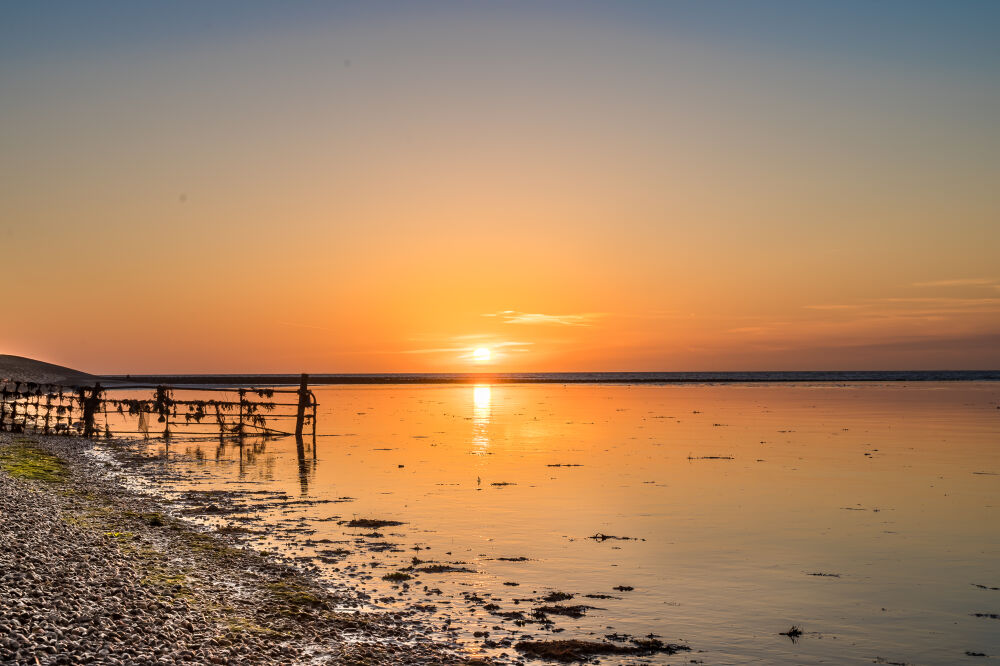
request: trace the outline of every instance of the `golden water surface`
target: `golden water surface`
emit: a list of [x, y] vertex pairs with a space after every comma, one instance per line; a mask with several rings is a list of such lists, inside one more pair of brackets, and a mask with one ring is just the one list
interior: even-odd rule
[[[655, 662], [702, 660], [706, 663], [981, 663], [972, 653], [1000, 655], [999, 589], [1000, 563], [1000, 385], [993, 383], [916, 383], [885, 385], [463, 385], [327, 387], [315, 389], [320, 406], [316, 452], [287, 439], [244, 445], [174, 441], [169, 448], [171, 476], [148, 480], [170, 497], [189, 490], [283, 492], [296, 502], [267, 505], [243, 517], [268, 530], [258, 543], [319, 565], [333, 586], [355, 586], [370, 594], [369, 606], [417, 610], [435, 627], [448, 627], [474, 652], [516, 655], [510, 647], [484, 647], [474, 631], [491, 631], [489, 638], [599, 638], [611, 633], [661, 636], [667, 642], [687, 642], [693, 653], [647, 658]], [[489, 612], [471, 594], [500, 606], [495, 612], [523, 611], [528, 615], [553, 590], [575, 595], [560, 604], [594, 606], [580, 619], [552, 615], [555, 625], [515, 624]], [[406, 585], [382, 580], [382, 575], [408, 567], [413, 557], [473, 571], [415, 575]], [[350, 528], [341, 522], [354, 518], [397, 519], [405, 524], [377, 530]], [[165, 453], [163, 442], [152, 441], [141, 449], [150, 457]], [[795, 624], [805, 632], [797, 642], [779, 634]]]

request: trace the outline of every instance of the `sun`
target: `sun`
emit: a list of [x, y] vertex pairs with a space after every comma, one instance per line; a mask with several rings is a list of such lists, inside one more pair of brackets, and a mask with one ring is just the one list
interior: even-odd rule
[[474, 360], [480, 362], [485, 362], [490, 360], [491, 356], [491, 352], [489, 348], [482, 347], [474, 350], [472, 355]]

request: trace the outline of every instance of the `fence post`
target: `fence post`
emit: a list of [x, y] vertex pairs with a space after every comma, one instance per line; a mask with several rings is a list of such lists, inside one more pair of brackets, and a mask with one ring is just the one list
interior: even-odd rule
[[91, 392], [90, 396], [83, 400], [84, 437], [91, 438], [94, 433], [94, 415], [100, 399], [100, 395], [102, 391], [100, 383], [96, 383]]
[[295, 435], [297, 440], [301, 441], [302, 437], [304, 421], [306, 409], [309, 403], [308, 378], [308, 374], [302, 372], [300, 382], [300, 387], [298, 391], [298, 400]]
[[312, 449], [313, 458], [315, 459], [317, 455], [316, 446], [317, 411], [317, 403], [313, 394], [312, 399]]
[[242, 446], [244, 437], [244, 407], [246, 402], [245, 397], [246, 390], [242, 389], [238, 389], [239, 403], [239, 420], [237, 430], [237, 435], [241, 446]]
[[44, 434], [47, 435], [50, 433], [50, 415], [52, 408], [52, 399], [51, 386], [48, 388], [51, 390], [46, 393], [46, 406], [45, 417]]

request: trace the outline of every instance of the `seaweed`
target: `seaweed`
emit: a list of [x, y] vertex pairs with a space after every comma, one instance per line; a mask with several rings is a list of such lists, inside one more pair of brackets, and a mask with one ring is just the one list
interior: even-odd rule
[[583, 661], [599, 655], [649, 655], [657, 653], [672, 655], [678, 652], [691, 650], [688, 646], [664, 643], [656, 639], [633, 639], [632, 645], [615, 645], [609, 642], [587, 641], [575, 640], [521, 641], [514, 645], [515, 649], [529, 657], [553, 660], [562, 662]]
[[391, 526], [399, 526], [406, 523], [400, 521], [364, 518], [357, 518], [349, 521], [340, 521], [340, 524], [344, 524], [348, 527], [352, 527], [374, 529]]

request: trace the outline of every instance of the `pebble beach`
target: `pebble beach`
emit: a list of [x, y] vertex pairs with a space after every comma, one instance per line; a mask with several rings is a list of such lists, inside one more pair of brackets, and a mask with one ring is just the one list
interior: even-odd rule
[[305, 663], [370, 664], [433, 664], [478, 663], [422, 636], [421, 626], [398, 614], [350, 611], [351, 600], [336, 596], [290, 562], [231, 544], [221, 533], [207, 533], [164, 513], [154, 500], [132, 493], [108, 480], [82, 452], [89, 443], [81, 439], [0, 434], [0, 662], [14, 664], [280, 664]]

